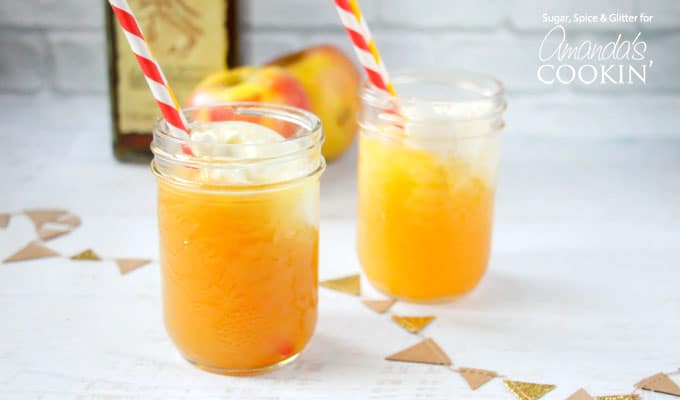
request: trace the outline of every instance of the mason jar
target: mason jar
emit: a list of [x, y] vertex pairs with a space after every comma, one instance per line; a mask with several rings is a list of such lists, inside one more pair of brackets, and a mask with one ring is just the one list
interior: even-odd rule
[[376, 288], [393, 297], [413, 302], [444, 302], [473, 289], [485, 273], [490, 252], [497, 167], [499, 162], [501, 130], [504, 126], [503, 116], [506, 106], [502, 84], [490, 76], [469, 72], [444, 72], [420, 71], [393, 76], [393, 83], [399, 96], [393, 96], [366, 83], [362, 90], [363, 111], [360, 120], [360, 136], [358, 178], [358, 221], [357, 244], [359, 258], [366, 276]]
[[281, 105], [242, 102], [183, 110], [191, 129], [191, 136], [174, 133], [164, 119], [159, 120], [154, 128], [152, 169], [157, 178], [158, 194], [158, 217], [164, 318], [167, 332], [183, 356], [196, 366], [216, 373], [242, 375], [266, 372], [290, 362], [301, 352], [313, 334], [317, 318], [317, 298], [319, 226], [319, 178], [326, 166], [320, 148], [324, 137], [319, 119], [309, 112]]

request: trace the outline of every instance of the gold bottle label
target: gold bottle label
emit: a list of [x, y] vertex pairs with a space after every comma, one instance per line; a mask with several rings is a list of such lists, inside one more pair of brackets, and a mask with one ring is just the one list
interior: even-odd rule
[[[225, 68], [228, 48], [226, 0], [128, 0], [129, 5], [134, 11], [153, 54], [160, 65], [180, 104], [184, 105], [190, 93], [197, 83], [212, 72]], [[118, 101], [118, 126], [121, 134], [150, 132], [155, 119], [159, 116], [158, 108], [135, 58], [128, 45], [122, 29], [116, 24], [116, 66], [118, 73], [117, 87]]]

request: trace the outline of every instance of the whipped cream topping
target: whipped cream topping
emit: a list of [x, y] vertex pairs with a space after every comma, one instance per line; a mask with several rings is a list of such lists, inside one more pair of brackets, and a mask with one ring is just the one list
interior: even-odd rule
[[[246, 146], [261, 144], [283, 142], [285, 139], [275, 131], [264, 126], [253, 123], [241, 121], [226, 121], [222, 122], [198, 122], [191, 125], [190, 146], [194, 155], [200, 157], [253, 158], [268, 156], [263, 154], [263, 146]], [[225, 145], [245, 145], [243, 146], [223, 146]]]
[[406, 104], [401, 111], [407, 121], [405, 130], [407, 135], [415, 140], [428, 138], [435, 139], [441, 139], [448, 137], [455, 139], [465, 137], [485, 135], [491, 132], [493, 121], [492, 114], [494, 106], [490, 101], [467, 101], [457, 103], [425, 104]]
[[465, 101], [456, 103], [407, 103], [401, 106], [400, 112], [406, 122], [400, 126], [394, 123], [394, 115], [384, 114], [381, 119], [386, 123], [380, 129], [396, 137], [400, 137], [404, 145], [414, 149], [426, 151], [436, 156], [443, 165], [464, 161], [468, 163], [472, 174], [483, 177], [490, 181], [494, 179], [499, 156], [499, 147], [498, 138], [493, 134], [497, 129], [494, 113], [494, 103], [487, 101]]
[[223, 184], [262, 184], [278, 182], [294, 178], [305, 173], [300, 170], [313, 168], [312, 162], [303, 156], [289, 161], [277, 161], [272, 158], [293, 153], [299, 150], [299, 145], [293, 142], [287, 142], [285, 138], [270, 128], [254, 123], [242, 121], [225, 121], [221, 122], [199, 122], [192, 124], [189, 145], [195, 157], [207, 161], [220, 161], [201, 168], [198, 172], [197, 179], [204, 183]]

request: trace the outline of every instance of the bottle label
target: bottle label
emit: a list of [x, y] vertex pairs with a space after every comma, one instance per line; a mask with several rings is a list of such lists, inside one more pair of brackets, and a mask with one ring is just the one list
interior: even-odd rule
[[[196, 84], [209, 74], [226, 67], [228, 41], [226, 0], [129, 0], [130, 7], [134, 10], [150, 48], [161, 67], [181, 106], [185, 103]], [[138, 133], [150, 133], [154, 122], [160, 113], [121, 28], [115, 23], [116, 47], [116, 66], [118, 73], [117, 85], [118, 105], [118, 126], [121, 134]]]

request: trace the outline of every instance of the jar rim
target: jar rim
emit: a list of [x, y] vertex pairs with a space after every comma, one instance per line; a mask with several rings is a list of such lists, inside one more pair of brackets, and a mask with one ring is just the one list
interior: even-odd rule
[[151, 147], [154, 157], [152, 168], [157, 175], [185, 185], [256, 188], [296, 180], [323, 168], [324, 162], [321, 151], [324, 135], [321, 123], [318, 117], [310, 112], [291, 106], [258, 102], [229, 102], [220, 104], [185, 108], [189, 124], [200, 123], [208, 124], [235, 121], [257, 124], [271, 129], [283, 136], [285, 140], [260, 143], [223, 143], [203, 142], [175, 129], [164, 118], [158, 118], [154, 126]]
[[[456, 120], [486, 119], [495, 117], [506, 110], [505, 89], [503, 83], [487, 74], [466, 70], [428, 69], [411, 69], [399, 71], [393, 75], [391, 81], [398, 91], [396, 96], [377, 87], [367, 80], [362, 84], [361, 97], [365, 104], [382, 109], [396, 109], [409, 105], [426, 106], [430, 108], [447, 107], [458, 104], [471, 104], [485, 102], [489, 104], [488, 111], [475, 116], [474, 118], [464, 117], [459, 118], [449, 117], [449, 119]], [[425, 84], [434, 84], [453, 89], [461, 90], [475, 95], [475, 98], [448, 98], [444, 99], [425, 96], [400, 95], [400, 86], [413, 85], [422, 85]]]
[[[280, 142], [252, 144], [234, 143], [216, 143], [211, 145], [218, 149], [232, 149], [238, 151], [244, 149], [273, 149], [280, 148], [275, 157], [256, 158], [260, 161], [270, 158], [278, 158], [292, 154], [308, 148], [319, 142], [323, 142], [324, 137], [320, 119], [311, 112], [295, 107], [286, 105], [262, 102], [242, 101], [220, 103], [182, 108], [183, 115], [190, 115], [194, 112], [204, 110], [229, 109], [239, 116], [265, 116], [296, 124], [303, 129], [303, 134], [288, 138]], [[154, 154], [164, 153], [163, 149], [169, 146], [176, 147], [188, 146], [192, 143], [189, 136], [178, 131], [169, 124], [163, 117], [158, 117], [153, 124], [154, 142], [151, 149]], [[184, 162], [205, 164], [206, 161], [188, 156], [182, 158]], [[317, 137], [312, 143], [305, 146], [300, 145], [294, 152], [290, 150], [294, 148], [288, 144], [303, 144]], [[227, 161], [242, 161], [247, 160], [230, 157]], [[211, 163], [224, 161], [217, 157], [213, 157]], [[188, 119], [189, 124], [196, 121]], [[214, 122], [226, 122], [224, 121], [210, 121]]]
[[295, 177], [289, 180], [278, 181], [245, 185], [233, 184], [200, 184], [193, 181], [173, 178], [162, 172], [159, 168], [156, 160], [150, 161], [150, 168], [153, 174], [158, 178], [176, 187], [180, 187], [186, 190], [213, 193], [217, 192], [222, 193], [229, 193], [245, 195], [256, 193], [269, 192], [279, 190], [283, 190], [314, 178], [318, 178], [326, 169], [326, 162], [322, 157], [317, 168], [303, 175]]

